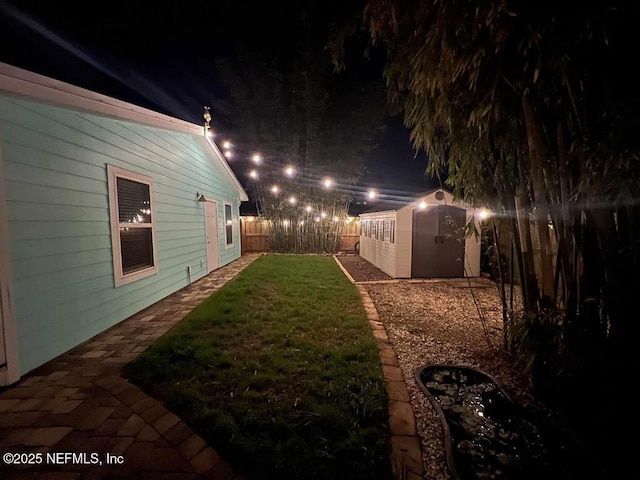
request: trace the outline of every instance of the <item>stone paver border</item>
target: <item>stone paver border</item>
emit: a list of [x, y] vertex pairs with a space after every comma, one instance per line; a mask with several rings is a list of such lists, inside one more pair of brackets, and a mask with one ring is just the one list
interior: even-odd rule
[[74, 460], [61, 465], [42, 462], [38, 465], [9, 465], [0, 457], [0, 479], [101, 479], [105, 478], [242, 480], [228, 463], [185, 423], [162, 404], [122, 377], [120, 370], [213, 293], [235, 277], [262, 254], [246, 254], [150, 306], [26, 375], [15, 385], [0, 390], [0, 456], [7, 452], [40, 454], [57, 453], [85, 454], [90, 461], [90, 453], [100, 453], [103, 461], [106, 453], [124, 458], [125, 464], [97, 465], [84, 464]]
[[376, 308], [364, 285], [369, 282], [356, 282], [340, 262], [335, 255], [334, 259], [347, 278], [354, 284], [360, 293], [370, 326], [377, 343], [385, 382], [389, 400], [389, 424], [391, 435], [391, 459], [394, 476], [397, 480], [415, 480], [422, 479], [425, 472], [420, 441], [417, 435], [416, 422], [405, 380], [395, 352], [382, 323]]

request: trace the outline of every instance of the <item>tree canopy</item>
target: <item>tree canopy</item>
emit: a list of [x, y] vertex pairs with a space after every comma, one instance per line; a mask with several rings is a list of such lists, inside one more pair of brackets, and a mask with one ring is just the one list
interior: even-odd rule
[[502, 224], [511, 237], [524, 303], [523, 313], [505, 311], [505, 329], [517, 353], [529, 355], [536, 391], [549, 401], [564, 402], [569, 421], [593, 442], [615, 431], [615, 424], [626, 420], [611, 410], [596, 415], [597, 428], [585, 429], [584, 418], [592, 418], [597, 405], [612, 405], [602, 385], [594, 387], [593, 380], [607, 378], [625, 381], [638, 365], [635, 346], [640, 337], [640, 325], [631, 312], [636, 310], [634, 294], [640, 287], [639, 145], [640, 99], [637, 74], [632, 60], [639, 45], [636, 29], [640, 15], [640, 3], [627, 1], [581, 2], [539, 2], [436, 0], [416, 2], [369, 0], [363, 13], [374, 43], [384, 46], [388, 56], [384, 72], [389, 98], [403, 108], [405, 123], [411, 129], [414, 146], [427, 152], [432, 175], [444, 174], [455, 195], [475, 204], [488, 204], [495, 213], [493, 225]]
[[[240, 174], [245, 176], [247, 190], [263, 215], [275, 222], [285, 223], [289, 232], [292, 224], [318, 223], [317, 235], [338, 238], [334, 217], [345, 220], [351, 196], [351, 188], [364, 173], [364, 162], [383, 130], [388, 108], [381, 73], [381, 63], [362, 56], [352, 56], [351, 68], [340, 72], [334, 71], [330, 53], [325, 47], [333, 31], [342, 22], [335, 16], [344, 11], [344, 4], [337, 10], [334, 3], [312, 2], [292, 5], [288, 2], [277, 2], [265, 10], [261, 7], [250, 14], [255, 22], [255, 15], [261, 11], [264, 15], [263, 21], [246, 37], [236, 40], [228, 52], [218, 57], [217, 65], [228, 95], [213, 104], [214, 129], [216, 118], [233, 132], [233, 159]], [[260, 165], [252, 164], [250, 160], [254, 154], [260, 155]], [[332, 182], [329, 189], [323, 183], [324, 178], [330, 178]], [[292, 174], [287, 176], [283, 171], [289, 167]]]

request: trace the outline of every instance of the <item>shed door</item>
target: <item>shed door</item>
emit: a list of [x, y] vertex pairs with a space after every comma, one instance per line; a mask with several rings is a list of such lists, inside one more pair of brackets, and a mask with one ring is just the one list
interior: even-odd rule
[[413, 216], [412, 241], [412, 260], [411, 277], [439, 277], [436, 263], [438, 247], [437, 242], [438, 227], [439, 215], [436, 207], [421, 211], [414, 210]]
[[431, 207], [424, 211], [414, 211], [413, 222], [412, 269], [412, 277], [464, 277], [464, 259], [465, 247], [464, 230], [466, 219], [466, 210], [457, 207], [443, 205]]
[[218, 225], [218, 209], [217, 202], [207, 201], [205, 203], [205, 220], [206, 240], [207, 262], [207, 272], [211, 272], [219, 267], [219, 248]]

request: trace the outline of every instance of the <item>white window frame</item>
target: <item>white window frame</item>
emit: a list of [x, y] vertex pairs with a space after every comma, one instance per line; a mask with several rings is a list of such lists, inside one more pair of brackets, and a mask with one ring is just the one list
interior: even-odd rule
[[[224, 231], [225, 243], [225, 249], [233, 248], [235, 243], [234, 241], [235, 237], [234, 228], [234, 223], [233, 204], [224, 200], [223, 205], [223, 216], [222, 214]], [[226, 206], [230, 206], [231, 216], [231, 243], [228, 242], [227, 233], [227, 229]]]
[[[113, 262], [114, 270], [114, 278], [115, 288], [156, 274], [159, 272], [157, 251], [155, 209], [153, 181], [151, 177], [110, 165], [107, 165], [108, 179], [109, 203], [111, 230]], [[117, 178], [123, 178], [132, 181], [145, 184], [149, 186], [151, 217], [150, 227], [149, 224], [120, 224], [117, 197]], [[151, 228], [152, 242], [153, 266], [127, 274], [123, 274], [120, 232], [121, 227], [133, 228]]]
[[391, 238], [391, 221], [390, 219], [386, 219], [384, 220], [383, 221], [383, 236], [382, 240], [386, 242], [390, 242]]

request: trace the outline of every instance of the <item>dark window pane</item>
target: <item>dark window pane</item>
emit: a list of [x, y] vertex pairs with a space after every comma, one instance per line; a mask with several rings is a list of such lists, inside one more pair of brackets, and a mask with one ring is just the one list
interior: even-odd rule
[[149, 185], [122, 178], [117, 178], [118, 215], [120, 223], [151, 223], [151, 210]]
[[124, 275], [146, 268], [154, 266], [152, 239], [152, 232], [151, 228], [120, 228], [120, 236], [122, 259], [122, 267]]
[[233, 233], [232, 212], [231, 205], [225, 205], [225, 218], [226, 240], [226, 244], [229, 245], [233, 244]]

